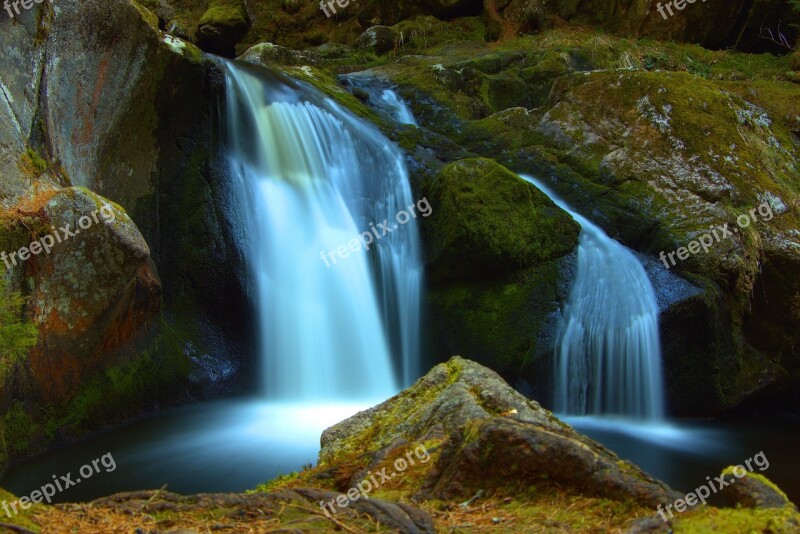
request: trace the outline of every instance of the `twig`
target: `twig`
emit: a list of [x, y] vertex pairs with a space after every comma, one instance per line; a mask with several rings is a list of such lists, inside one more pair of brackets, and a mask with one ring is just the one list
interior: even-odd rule
[[21, 534], [36, 534], [36, 533], [26, 528], [16, 525], [0, 522], [0, 528], [4, 528]]
[[145, 508], [148, 505], [154, 501], [159, 495], [159, 494], [167, 488], [167, 484], [164, 484], [160, 489], [155, 491], [151, 497], [141, 506], [139, 511], [142, 512]]
[[787, 38], [784, 36], [780, 30], [781, 23], [783, 22], [779, 20], [776, 30], [778, 37], [778, 39], [775, 38], [771, 29], [766, 27], [766, 32], [768, 32], [768, 36], [764, 34], [765, 27], [761, 25], [759, 33], [759, 37], [766, 40], [770, 41], [782, 47], [786, 48], [790, 50], [794, 49], [794, 46], [790, 45]]
[[332, 516], [323, 513], [313, 509], [308, 508], [303, 506], [289, 503], [288, 506], [297, 508], [304, 511], [320, 516], [325, 517], [333, 522], [333, 523], [349, 532], [355, 533], [357, 532], [343, 523], [339, 521]]

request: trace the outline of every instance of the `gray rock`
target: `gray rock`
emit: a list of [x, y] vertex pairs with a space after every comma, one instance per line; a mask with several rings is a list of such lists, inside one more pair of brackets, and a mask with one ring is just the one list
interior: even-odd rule
[[391, 27], [385, 26], [373, 26], [365, 31], [354, 43], [355, 48], [362, 50], [369, 51], [379, 54], [385, 53], [394, 49], [400, 37], [399, 33]]
[[725, 479], [729, 484], [720, 491], [731, 507], [755, 508], [757, 509], [795, 507], [783, 492], [776, 486], [747, 472], [743, 477], [738, 478], [726, 470], [724, 473]]
[[418, 442], [447, 435], [435, 463], [426, 474], [419, 497], [441, 499], [468, 498], [480, 490], [488, 491], [507, 485], [509, 480], [524, 480], [529, 483], [553, 484], [584, 494], [622, 500], [632, 499], [651, 507], [680, 496], [663, 483], [651, 477], [632, 464], [623, 461], [599, 444], [579, 434], [536, 403], [516, 392], [494, 372], [468, 360], [456, 356], [447, 363], [437, 366], [410, 388], [389, 400], [328, 429], [323, 433], [320, 464], [329, 466], [364, 453], [377, 457], [408, 442]]

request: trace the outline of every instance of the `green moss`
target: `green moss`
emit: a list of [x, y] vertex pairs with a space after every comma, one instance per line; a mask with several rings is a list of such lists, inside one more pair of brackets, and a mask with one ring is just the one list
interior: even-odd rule
[[[787, 503], [791, 502], [787, 495], [773, 482], [763, 475], [751, 471], [747, 471], [745, 477], [754, 479], [772, 490], [783, 498]], [[735, 468], [740, 466], [728, 466], [722, 470], [721, 474], [728, 477], [736, 477], [735, 472]]]
[[678, 515], [672, 521], [672, 529], [675, 534], [747, 533], [766, 532], [777, 534], [789, 534], [796, 533], [800, 524], [800, 516], [794, 508], [788, 507], [777, 509], [741, 509], [701, 507], [694, 511]]
[[33, 438], [41, 429], [28, 414], [21, 403], [17, 402], [12, 405], [0, 419], [0, 465], [2, 465], [11, 459], [23, 454], [29, 450]]
[[286, 487], [294, 481], [296, 481], [300, 475], [299, 471], [287, 474], [281, 475], [266, 483], [258, 486], [253, 490], [248, 491], [248, 493], [266, 493]]
[[162, 333], [151, 347], [129, 362], [110, 367], [103, 373], [90, 380], [81, 387], [69, 403], [64, 414], [56, 408], [54, 420], [71, 433], [79, 435], [94, 429], [104, 427], [140, 415], [144, 409], [174, 395], [175, 386], [185, 381], [191, 369], [191, 361], [183, 354], [180, 335], [162, 321]]
[[6, 443], [5, 457], [0, 456], [0, 465], [4, 460], [11, 460], [37, 452], [61, 439], [78, 437], [90, 432], [110, 426], [141, 415], [147, 410], [175, 399], [180, 399], [192, 367], [191, 362], [183, 352], [182, 340], [187, 336], [162, 321], [161, 332], [149, 348], [128, 361], [111, 366], [80, 386], [72, 398], [63, 404], [38, 404], [32, 407], [16, 402], [2, 418], [2, 438]]
[[[150, 9], [135, 1], [132, 1], [133, 6], [135, 7], [142, 17], [143, 20], [149, 25], [156, 30], [159, 30], [159, 20], [157, 15]], [[157, 9], [157, 6], [153, 6], [153, 10]]]
[[425, 223], [425, 234], [429, 247], [433, 276], [439, 278], [473, 278], [481, 273], [509, 271], [532, 266], [565, 256], [575, 247], [580, 229], [568, 214], [553, 204], [543, 193], [503, 167], [490, 160], [478, 158], [458, 161], [447, 166], [437, 176], [426, 183], [424, 189], [433, 208], [433, 214]]
[[329, 70], [322, 68], [305, 67], [287, 67], [283, 69], [285, 73], [298, 80], [305, 82], [324, 94], [328, 96], [357, 116], [382, 128], [387, 128], [386, 122], [371, 109], [353, 95], [340, 87], [336, 78]]
[[36, 326], [25, 318], [23, 310], [25, 299], [20, 293], [7, 288], [7, 282], [4, 276], [0, 274], [0, 390], [5, 389], [8, 376], [36, 343], [38, 338], [38, 330]]
[[454, 282], [434, 287], [428, 296], [436, 331], [448, 332], [448, 339], [439, 341], [442, 346], [439, 351], [457, 352], [468, 358], [489, 366], [505, 377], [534, 376], [540, 364], [539, 357], [544, 354], [550, 355], [550, 347], [539, 339], [540, 332], [557, 306], [558, 300], [556, 290], [560, 270], [557, 262], [549, 262], [518, 272], [508, 278], [502, 277], [496, 280], [488, 279], [481, 282]]
[[[26, 529], [33, 532], [41, 532], [41, 526], [31, 518], [32, 516], [43, 509], [45, 505], [32, 503], [27, 509], [22, 509], [22, 506], [17, 506], [18, 513], [9, 518], [4, 511], [0, 522], [9, 524]], [[11, 503], [19, 500], [16, 496], [0, 488], [0, 502]], [[7, 529], [5, 530], [9, 532], [14, 532]]]
[[241, 0], [213, 0], [199, 22], [199, 25], [216, 25], [227, 26], [246, 25], [248, 22], [248, 16], [246, 8], [244, 4]]
[[28, 177], [34, 179], [39, 177], [48, 169], [49, 165], [45, 159], [44, 159], [31, 148], [27, 148], [21, 157], [18, 166], [22, 173]]
[[[420, 380], [413, 386], [400, 394], [401, 400], [396, 397], [393, 405], [388, 409], [377, 412], [369, 425], [360, 432], [352, 432], [347, 439], [342, 441], [336, 449], [326, 456], [320, 455], [319, 466], [323, 468], [349, 461], [359, 468], [367, 466], [362, 465], [370, 459], [366, 453], [378, 450], [391, 444], [396, 436], [398, 425], [403, 422], [409, 423], [406, 408], [411, 401], [420, 407], [430, 403], [446, 389], [457, 381], [463, 369], [463, 359], [455, 357], [439, 365], [434, 369], [446, 375], [444, 379], [434, 387], [426, 387]], [[436, 449], [444, 438], [422, 442], [430, 452]], [[416, 444], [410, 444], [403, 450], [411, 450]], [[436, 463], [432, 461], [426, 465]]]

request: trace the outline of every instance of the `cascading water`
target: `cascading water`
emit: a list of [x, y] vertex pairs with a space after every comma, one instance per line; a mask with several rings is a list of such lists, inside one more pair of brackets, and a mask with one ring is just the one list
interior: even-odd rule
[[265, 391], [268, 399], [302, 402], [363, 399], [384, 399], [396, 393], [401, 385], [416, 379], [419, 342], [422, 266], [418, 229], [413, 220], [384, 236], [367, 252], [363, 249], [347, 251], [347, 258], [336, 252], [376, 224], [414, 204], [402, 155], [377, 130], [351, 116], [332, 101], [295, 82], [246, 65], [227, 62], [227, 148], [234, 181], [242, 204], [247, 206], [245, 247], [257, 287], [261, 317]]
[[556, 350], [556, 411], [571, 415], [615, 415], [657, 421], [664, 418], [663, 382], [658, 317], [659, 311], [653, 286], [640, 262], [631, 251], [609, 237], [598, 227], [577, 213], [537, 180], [523, 176], [574, 218], [582, 227], [579, 243], [577, 271], [564, 312], [564, 324]]
[[384, 89], [381, 94], [380, 99], [380, 103], [394, 119], [400, 124], [417, 125], [416, 120], [406, 102], [401, 99], [395, 90], [391, 89]]

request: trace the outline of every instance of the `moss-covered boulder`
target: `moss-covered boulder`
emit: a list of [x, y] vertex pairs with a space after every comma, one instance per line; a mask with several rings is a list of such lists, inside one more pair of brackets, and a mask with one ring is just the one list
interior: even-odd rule
[[251, 22], [245, 2], [241, 0], [212, 0], [208, 8], [198, 22], [197, 37], [198, 45], [204, 50], [216, 54], [228, 57], [235, 57], [235, 46], [245, 37], [251, 26]]
[[369, 51], [378, 54], [382, 54], [392, 50], [400, 46], [400, 35], [393, 28], [385, 26], [373, 26], [365, 31], [355, 42], [354, 46], [359, 49]]
[[356, 455], [368, 453], [381, 456], [405, 443], [419, 443], [445, 436], [435, 464], [420, 467], [427, 470], [419, 494], [428, 498], [469, 498], [479, 490], [489, 491], [508, 486], [510, 480], [524, 480], [526, 484], [555, 485], [573, 492], [622, 500], [632, 499], [655, 506], [673, 496], [674, 492], [629, 463], [620, 461], [613, 453], [575, 432], [537, 404], [512, 389], [494, 372], [468, 360], [456, 357], [445, 364], [438, 365], [412, 387], [388, 401], [330, 428], [323, 434], [320, 461], [323, 466], [332, 466]]
[[147, 245], [134, 223], [120, 207], [82, 188], [71, 188], [54, 192], [41, 208], [42, 218], [29, 219], [33, 232], [29, 248], [32, 252], [37, 241], [42, 244], [40, 251], [30, 262], [20, 266], [30, 285], [29, 313], [39, 326], [40, 340], [30, 357], [30, 370], [39, 392], [45, 400], [67, 399], [112, 353], [154, 325], [160, 308], [161, 285]]
[[578, 224], [565, 212], [553, 204], [543, 193], [500, 165], [488, 159], [468, 159], [455, 162], [443, 168], [439, 174], [425, 185], [425, 192], [435, 209], [432, 217], [423, 224], [428, 248], [428, 262], [436, 279], [462, 279], [509, 272], [535, 266], [564, 256], [574, 249], [580, 229]]
[[490, 491], [509, 484], [511, 480], [525, 480], [527, 484], [552, 484], [587, 495], [603, 495], [612, 499], [635, 499], [656, 504], [673, 495], [670, 489], [638, 470], [635, 466], [619, 461], [613, 454], [573, 431], [535, 403], [511, 389], [497, 374], [468, 360], [453, 358], [446, 364], [439, 365], [407, 391], [386, 402], [328, 429], [323, 435], [322, 465], [332, 465], [358, 453], [371, 453], [378, 456], [408, 443], [429, 443], [439, 441], [444, 436], [435, 464], [419, 468], [426, 469], [419, 496], [442, 499], [471, 497], [479, 490]]
[[[742, 465], [728, 467], [721, 473], [728, 485], [720, 490], [730, 506], [735, 507], [761, 509], [776, 508], [780, 509], [785, 508], [792, 510], [796, 513], [797, 509], [782, 490], [763, 475], [749, 471]], [[769, 464], [765, 467], [759, 466], [763, 472]]]
[[531, 379], [536, 375], [544, 376], [550, 360], [558, 306], [568, 288], [569, 268], [580, 230], [579, 225], [537, 189], [495, 162], [487, 159], [462, 159], [448, 165], [423, 183], [422, 189], [435, 211], [422, 225], [427, 261], [432, 280], [429, 298], [435, 346], [438, 353], [459, 352], [497, 370], [512, 382]]

